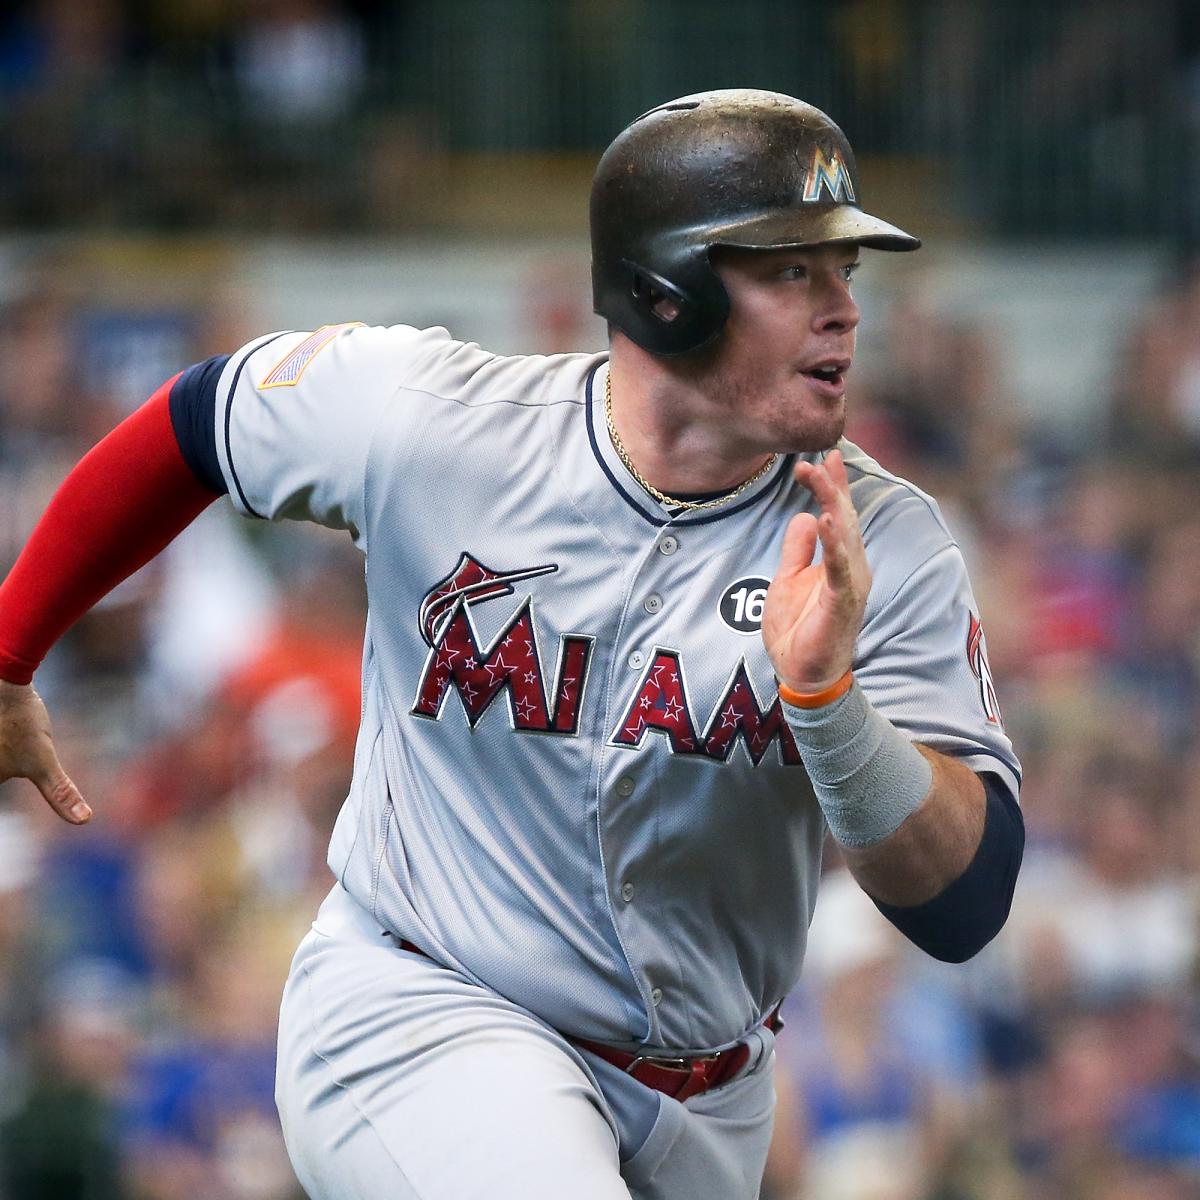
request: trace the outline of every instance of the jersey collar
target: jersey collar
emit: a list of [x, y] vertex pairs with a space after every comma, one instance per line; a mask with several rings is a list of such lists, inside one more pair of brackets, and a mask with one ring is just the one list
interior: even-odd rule
[[705, 510], [686, 510], [679, 512], [663, 505], [642, 488], [621, 461], [612, 442], [604, 416], [602, 399], [608, 370], [608, 361], [601, 361], [587, 376], [585, 412], [588, 436], [593, 455], [613, 488], [632, 509], [652, 525], [698, 525], [712, 523], [744, 510], [764, 497], [777, 491], [783, 482], [791, 477], [795, 455], [780, 455], [770, 471], [752, 485], [732, 503]]

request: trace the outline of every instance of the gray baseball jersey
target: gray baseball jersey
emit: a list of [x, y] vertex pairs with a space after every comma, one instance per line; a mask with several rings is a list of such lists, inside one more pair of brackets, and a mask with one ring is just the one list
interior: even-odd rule
[[[570, 1035], [699, 1051], [732, 1043], [757, 1024], [797, 981], [815, 899], [825, 824], [783, 716], [759, 628], [764, 591], [777, 563], [788, 518], [817, 505], [794, 479], [789, 455], [729, 505], [674, 515], [649, 498], [618, 461], [603, 416], [605, 356], [499, 357], [441, 331], [347, 325], [261, 338], [230, 358], [218, 386], [216, 416], [220, 464], [235, 503], [249, 515], [310, 520], [349, 531], [365, 554], [368, 603], [361, 726], [351, 788], [333, 833], [328, 862], [349, 893], [384, 927]], [[933, 500], [846, 442], [842, 446], [874, 578], [854, 669], [872, 703], [906, 734], [1018, 789], [1019, 767], [1000, 721], [976, 608], [960, 553]]]

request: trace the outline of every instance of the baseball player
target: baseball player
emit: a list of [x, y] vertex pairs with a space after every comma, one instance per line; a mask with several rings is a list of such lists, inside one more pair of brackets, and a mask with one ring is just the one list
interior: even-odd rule
[[281, 1008], [277, 1100], [298, 1178], [316, 1200], [756, 1197], [771, 1129], [777, 1007], [799, 976], [827, 832], [880, 909], [917, 944], [945, 960], [968, 958], [1003, 925], [1022, 849], [1018, 763], [1001, 725], [978, 614], [959, 550], [932, 500], [841, 438], [858, 314], [849, 284], [862, 247], [911, 251], [918, 240], [862, 210], [852, 149], [827, 115], [783, 94], [734, 89], [691, 96], [651, 110], [618, 135], [600, 161], [591, 196], [595, 309], [610, 322], [610, 353], [502, 358], [439, 330], [342, 324], [270, 335], [179, 374], [82, 461], [54, 500], [0, 594], [0, 778], [27, 776], [66, 820], [85, 823], [91, 812], [59, 765], [31, 673], [62, 628], [223, 493], [249, 518], [307, 520], [348, 531], [365, 555], [369, 606], [353, 782], [330, 841], [331, 891], [296, 956]]

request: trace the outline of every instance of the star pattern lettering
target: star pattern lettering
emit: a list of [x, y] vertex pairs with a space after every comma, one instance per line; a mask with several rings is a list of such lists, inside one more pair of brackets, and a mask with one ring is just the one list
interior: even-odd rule
[[[420, 627], [431, 646], [412, 707], [413, 714], [438, 719], [447, 713], [447, 698], [453, 694], [459, 701], [472, 728], [498, 700], [509, 709], [515, 729], [570, 734], [577, 733], [584, 681], [594, 638], [568, 634], [561, 638], [558, 675], [548, 689], [534, 631], [532, 598], [528, 596], [490, 642], [482, 642], [473, 622], [472, 609], [483, 601], [513, 594], [513, 587], [465, 553], [454, 573], [436, 586], [420, 609]], [[551, 566], [533, 573], [547, 573], [558, 568]], [[553, 713], [547, 706], [550, 698], [554, 700]], [[489, 608], [489, 613], [499, 615], [499, 608]]]
[[785, 765], [801, 765], [798, 750], [782, 715], [782, 708], [777, 695], [765, 710], [761, 708], [750, 684], [744, 661], [738, 666], [724, 696], [714, 710], [702, 741], [704, 753], [719, 761], [729, 761], [739, 737], [753, 764], [758, 765], [763, 759], [773, 741], [777, 741], [780, 758]]

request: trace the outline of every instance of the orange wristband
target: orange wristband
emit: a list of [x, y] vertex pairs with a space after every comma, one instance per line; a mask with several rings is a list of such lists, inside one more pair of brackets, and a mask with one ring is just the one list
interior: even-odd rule
[[781, 682], [778, 686], [779, 695], [785, 703], [803, 709], [815, 709], [826, 705], [841, 697], [850, 690], [854, 680], [853, 672], [848, 670], [845, 674], [825, 689], [814, 693], [798, 693]]

